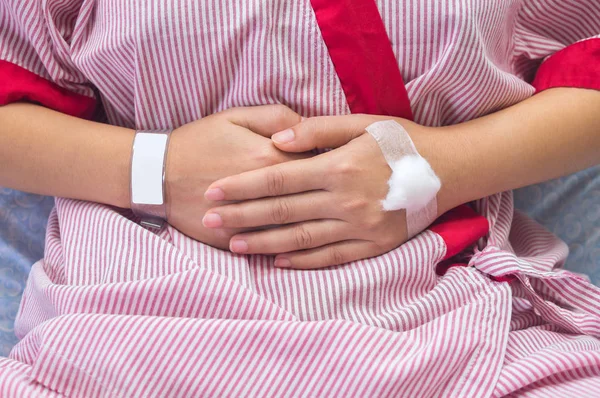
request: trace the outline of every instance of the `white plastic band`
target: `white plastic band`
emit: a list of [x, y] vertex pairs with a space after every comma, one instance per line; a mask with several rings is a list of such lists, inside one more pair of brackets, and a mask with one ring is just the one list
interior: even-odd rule
[[390, 188], [386, 197], [382, 202], [384, 210], [389, 211], [406, 209], [408, 236], [412, 237], [423, 230], [434, 221], [437, 216], [437, 203], [436, 196], [440, 189], [441, 182], [427, 161], [418, 152], [406, 130], [398, 123], [392, 120], [387, 120], [374, 123], [367, 127], [366, 131], [376, 140], [388, 164], [392, 170], [392, 175], [388, 182]]
[[135, 136], [132, 153], [131, 168], [131, 207], [134, 213], [141, 218], [142, 225], [154, 228], [160, 228], [166, 219], [166, 204], [164, 186], [166, 151], [168, 146], [169, 136], [169, 131], [138, 131]]

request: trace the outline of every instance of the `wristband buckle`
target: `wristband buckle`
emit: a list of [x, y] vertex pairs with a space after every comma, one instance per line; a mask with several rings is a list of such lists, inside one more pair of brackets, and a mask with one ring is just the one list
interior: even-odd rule
[[165, 184], [167, 152], [171, 131], [159, 130], [151, 131], [141, 130], [136, 132], [133, 144], [131, 163], [131, 208], [134, 214], [140, 218], [140, 225], [154, 229], [161, 229], [167, 219], [167, 214]]

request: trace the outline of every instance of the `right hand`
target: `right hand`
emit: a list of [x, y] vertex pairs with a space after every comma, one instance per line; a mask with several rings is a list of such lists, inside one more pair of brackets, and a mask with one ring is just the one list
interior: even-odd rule
[[[171, 137], [167, 161], [166, 179], [167, 209], [169, 223], [178, 230], [192, 238], [222, 249], [228, 249], [231, 236], [249, 229], [205, 228], [202, 223], [203, 216], [209, 208], [215, 206], [215, 202], [208, 202], [203, 195], [210, 184], [222, 178], [288, 161], [309, 157], [307, 153], [295, 154], [282, 152], [274, 146], [270, 139], [271, 135], [295, 125], [301, 121], [301, 117], [290, 109], [282, 105], [267, 105], [252, 107], [232, 108], [185, 125], [174, 130]], [[232, 202], [219, 202], [223, 204]]]

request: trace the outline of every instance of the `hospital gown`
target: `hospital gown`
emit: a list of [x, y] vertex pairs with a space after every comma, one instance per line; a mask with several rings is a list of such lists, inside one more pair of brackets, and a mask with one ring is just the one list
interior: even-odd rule
[[[103, 397], [112, 396], [505, 396], [600, 396], [600, 291], [580, 275], [560, 269], [568, 251], [564, 243], [513, 207], [512, 192], [503, 192], [455, 211], [400, 247], [381, 256], [320, 270], [302, 271], [274, 268], [272, 256], [232, 254], [193, 240], [168, 225], [156, 233], [140, 226], [130, 211], [101, 204], [58, 198], [49, 220], [44, 257], [32, 267], [14, 328], [21, 339], [8, 358], [0, 358], [0, 397], [47, 396]], [[351, 114], [348, 86], [331, 57], [337, 51], [323, 39], [336, 23], [349, 35], [338, 46], [354, 45], [376, 21], [360, 19], [361, 8], [376, 5], [403, 80], [414, 120], [429, 127], [456, 124], [506, 108], [550, 87], [600, 88], [600, 3], [596, 0], [380, 0], [376, 1], [196, 0], [1, 0], [0, 5], [0, 104], [27, 100], [69, 114], [136, 129], [172, 129], [230, 107], [283, 103], [304, 116]], [[337, 20], [328, 25], [315, 15], [329, 6]]]

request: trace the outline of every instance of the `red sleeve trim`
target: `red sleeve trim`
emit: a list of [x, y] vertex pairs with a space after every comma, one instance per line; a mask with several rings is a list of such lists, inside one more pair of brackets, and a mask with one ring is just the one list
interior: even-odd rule
[[447, 248], [446, 254], [442, 260], [446, 260], [451, 258], [473, 244], [479, 239], [484, 236], [489, 232], [489, 224], [486, 218], [480, 215], [467, 205], [462, 205], [451, 210], [439, 217], [429, 229], [441, 236], [446, 244]]
[[569, 87], [593, 89], [600, 90], [600, 39], [588, 39], [571, 45], [557, 52], [544, 61], [539, 68], [533, 83], [537, 93], [550, 88], [561, 87]]
[[73, 116], [87, 119], [91, 119], [94, 114], [96, 106], [96, 99], [72, 92], [59, 86], [54, 83], [39, 76], [19, 66], [9, 62], [0, 60], [0, 106], [18, 102], [29, 102], [36, 103], [59, 112]]

